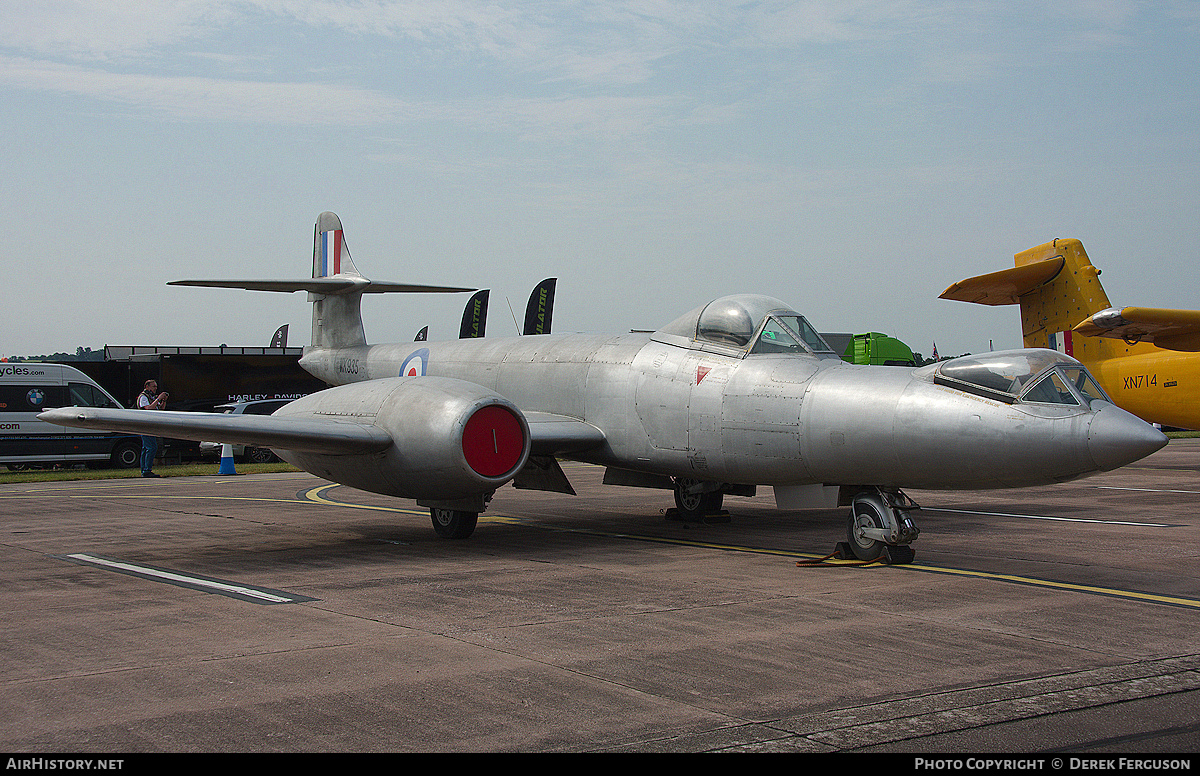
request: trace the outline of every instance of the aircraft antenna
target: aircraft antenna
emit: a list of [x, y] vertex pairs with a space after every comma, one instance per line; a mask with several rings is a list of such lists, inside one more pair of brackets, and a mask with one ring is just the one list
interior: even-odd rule
[[506, 301], [510, 309], [510, 313], [512, 316], [514, 323], [518, 336], [522, 334], [521, 328], [517, 321], [514, 310], [511, 305], [511, 301], [506, 295]]

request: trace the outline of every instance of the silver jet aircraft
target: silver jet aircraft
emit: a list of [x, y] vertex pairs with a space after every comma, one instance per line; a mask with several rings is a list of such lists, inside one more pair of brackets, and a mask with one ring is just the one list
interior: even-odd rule
[[916, 506], [900, 489], [984, 489], [1056, 483], [1126, 465], [1166, 445], [1164, 434], [1113, 404], [1080, 362], [1049, 349], [1023, 349], [963, 357], [919, 368], [857, 366], [842, 362], [804, 317], [777, 299], [756, 295], [727, 296], [693, 309], [649, 335], [561, 334], [368, 345], [359, 311], [363, 294], [393, 291], [462, 291], [467, 289], [378, 283], [361, 275], [349, 257], [337, 215], [323, 212], [316, 225], [313, 277], [301, 280], [176, 281], [181, 285], [308, 293], [313, 305], [312, 342], [299, 363], [333, 388], [292, 401], [271, 417], [85, 408], [52, 409], [39, 417], [64, 425], [265, 446], [304, 471], [351, 487], [414, 500], [430, 509], [434, 528], [441, 537], [467, 538], [498, 488], [504, 485], [574, 493], [556, 458], [567, 458], [606, 466], [606, 484], [673, 489], [681, 517], [697, 521], [720, 510], [725, 495], [752, 496], [758, 486], [771, 486], [780, 509], [851, 507], [841, 556], [907, 562], [918, 531], [911, 515]]

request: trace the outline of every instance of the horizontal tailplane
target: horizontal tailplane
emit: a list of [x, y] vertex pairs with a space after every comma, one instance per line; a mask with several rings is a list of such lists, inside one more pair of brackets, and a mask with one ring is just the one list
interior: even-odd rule
[[360, 310], [361, 296], [365, 293], [458, 293], [476, 290], [471, 288], [373, 281], [363, 276], [355, 267], [346, 243], [340, 219], [333, 212], [324, 212], [318, 217], [315, 228], [311, 278], [296, 279], [218, 280], [186, 280], [172, 281], [167, 285], [239, 289], [288, 293], [298, 291], [307, 291], [314, 306], [312, 347], [320, 349], [366, 345]]

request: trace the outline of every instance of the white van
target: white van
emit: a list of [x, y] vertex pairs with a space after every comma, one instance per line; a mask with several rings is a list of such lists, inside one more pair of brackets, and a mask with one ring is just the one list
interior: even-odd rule
[[126, 433], [94, 432], [57, 426], [37, 419], [37, 414], [46, 409], [69, 406], [121, 408], [121, 404], [83, 372], [69, 365], [33, 362], [0, 362], [0, 462], [15, 470], [34, 464], [66, 463], [79, 462], [94, 466], [110, 465], [119, 468], [131, 468], [139, 465], [141, 449], [140, 437]]

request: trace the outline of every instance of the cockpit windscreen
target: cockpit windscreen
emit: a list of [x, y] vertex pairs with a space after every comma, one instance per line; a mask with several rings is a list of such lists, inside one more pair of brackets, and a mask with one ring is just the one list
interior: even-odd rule
[[769, 316], [763, 327], [758, 338], [750, 352], [754, 354], [804, 352], [806, 348], [815, 353], [833, 352], [832, 350], [802, 316], [794, 314], [781, 314]]
[[827, 344], [816, 330], [812, 328], [804, 317], [799, 315], [787, 315], [781, 314], [774, 317], [800, 336], [809, 349], [816, 353], [833, 352], [832, 348]]
[[957, 358], [939, 364], [935, 373], [935, 382], [1010, 403], [1018, 401], [1065, 405], [1089, 405], [1094, 400], [1110, 401], [1086, 369], [1074, 358], [1055, 351], [1030, 349], [998, 352]]

